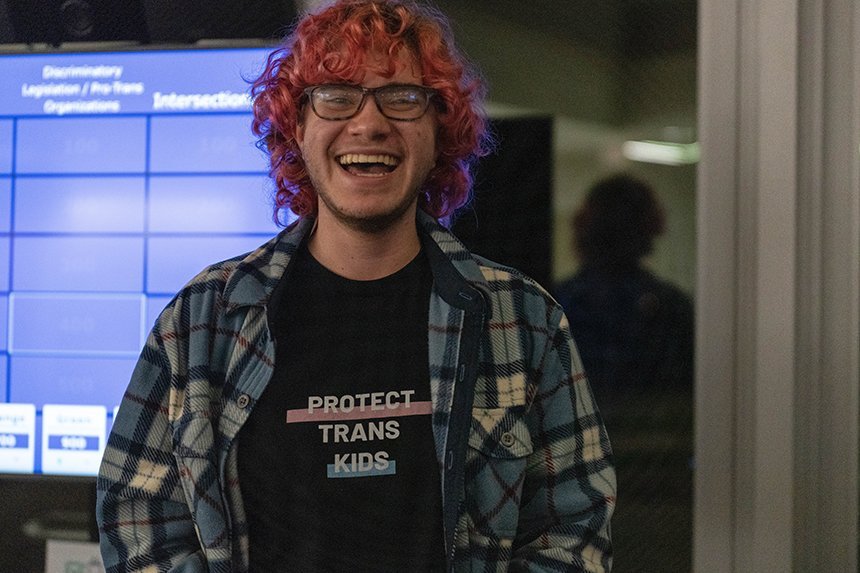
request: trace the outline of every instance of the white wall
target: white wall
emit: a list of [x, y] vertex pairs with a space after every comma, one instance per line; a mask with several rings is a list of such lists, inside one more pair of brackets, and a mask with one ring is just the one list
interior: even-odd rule
[[694, 563], [696, 572], [857, 572], [858, 462], [858, 406], [860, 327], [860, 46], [860, 6], [853, 0], [700, 0], [699, 130], [702, 152], [698, 181], [697, 376], [696, 399], [696, 479]]

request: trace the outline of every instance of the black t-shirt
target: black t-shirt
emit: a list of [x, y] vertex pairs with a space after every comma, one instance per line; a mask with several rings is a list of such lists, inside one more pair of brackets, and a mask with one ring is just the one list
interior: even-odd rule
[[296, 256], [288, 278], [276, 292], [269, 316], [277, 347], [275, 373], [238, 437], [241, 490], [248, 514], [251, 571], [337, 571], [424, 572], [444, 570], [440, 475], [432, 434], [427, 341], [428, 306], [432, 277], [426, 257], [422, 254], [397, 273], [376, 281], [350, 281], [325, 269], [303, 248]]

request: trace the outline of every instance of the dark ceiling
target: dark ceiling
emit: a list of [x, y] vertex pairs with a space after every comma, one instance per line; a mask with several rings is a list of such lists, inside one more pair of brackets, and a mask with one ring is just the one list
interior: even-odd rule
[[[269, 39], [279, 36], [296, 15], [296, 1], [288, 0], [0, 0], [0, 43], [45, 43], [57, 45], [64, 42], [122, 40], [152, 42], [188, 43], [204, 38], [254, 38]], [[461, 5], [470, 4], [476, 9], [491, 11], [496, 17], [523, 24], [548, 36], [628, 58], [639, 58], [695, 49], [697, 0], [487, 0], [477, 2], [459, 0], [436, 0], [442, 9], [453, 2]]]
[[48, 44], [54, 46], [72, 42], [90, 42], [123, 41], [149, 44], [188, 44], [203, 39], [260, 39], [269, 40], [280, 37], [296, 15], [296, 7], [292, 0], [0, 0], [0, 44]]

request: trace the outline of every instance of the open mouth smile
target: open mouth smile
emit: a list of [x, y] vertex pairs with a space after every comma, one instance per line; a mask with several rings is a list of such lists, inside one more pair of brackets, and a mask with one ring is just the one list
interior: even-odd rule
[[400, 159], [394, 156], [385, 154], [351, 154], [342, 155], [337, 157], [337, 161], [344, 170], [353, 175], [362, 176], [383, 176], [393, 171], [400, 164]]

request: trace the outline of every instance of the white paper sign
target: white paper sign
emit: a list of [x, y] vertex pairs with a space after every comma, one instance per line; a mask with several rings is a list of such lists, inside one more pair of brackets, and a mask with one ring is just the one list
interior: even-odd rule
[[98, 543], [49, 540], [46, 543], [46, 552], [45, 573], [104, 573], [104, 568], [101, 559]]
[[55, 405], [45, 404], [43, 408], [42, 421], [42, 472], [47, 473], [97, 475], [104, 447], [106, 431], [107, 409], [103, 406]]
[[36, 410], [34, 404], [13, 404], [1, 403], [0, 408], [0, 472], [27, 473], [32, 473], [34, 468], [35, 450]]

